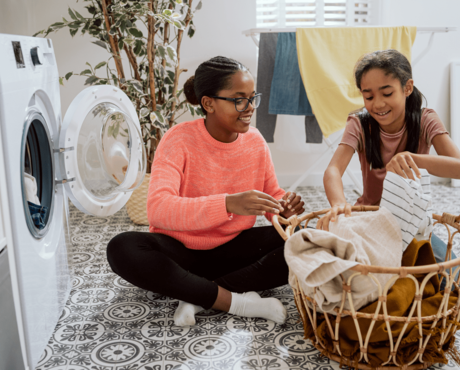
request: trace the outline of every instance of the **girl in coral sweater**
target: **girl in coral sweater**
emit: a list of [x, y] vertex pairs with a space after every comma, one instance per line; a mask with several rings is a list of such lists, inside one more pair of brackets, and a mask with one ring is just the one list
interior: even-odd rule
[[287, 193], [279, 187], [268, 147], [258, 130], [250, 126], [252, 115], [260, 103], [261, 95], [255, 92], [253, 77], [241, 63], [225, 57], [215, 57], [201, 64], [184, 86], [185, 95], [191, 104], [199, 104], [206, 117], [179, 124], [170, 129], [163, 137], [157, 149], [152, 167], [147, 204], [150, 233], [136, 232], [122, 233], [111, 240], [107, 248], [108, 260], [114, 272], [133, 284], [147, 290], [181, 300], [173, 318], [176, 325], [194, 325], [196, 313], [203, 309], [216, 308], [239, 316], [267, 318], [281, 324], [286, 319], [286, 311], [277, 298], [261, 298], [256, 292], [288, 283], [288, 268], [284, 259], [284, 241], [272, 226], [253, 228], [257, 215], [263, 215], [270, 221], [273, 214], [280, 214], [286, 218], [305, 211], [300, 196], [293, 193]]

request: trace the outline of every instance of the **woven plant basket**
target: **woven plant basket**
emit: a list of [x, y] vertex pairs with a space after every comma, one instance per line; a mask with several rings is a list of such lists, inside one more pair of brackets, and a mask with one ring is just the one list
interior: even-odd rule
[[[445, 357], [447, 353], [455, 362], [459, 363], [460, 359], [458, 352], [453, 344], [452, 337], [460, 326], [460, 288], [459, 281], [454, 278], [460, 270], [460, 258], [450, 260], [454, 236], [460, 232], [460, 217], [445, 213], [441, 216], [433, 215], [436, 224], [443, 224], [448, 231], [447, 256], [446, 262], [437, 264], [409, 267], [393, 268], [387, 267], [358, 265], [350, 269], [354, 272], [346, 281], [342, 276], [342, 302], [339, 308], [335, 309], [335, 315], [320, 312], [314, 299], [305, 295], [296, 276], [293, 288], [296, 305], [304, 325], [305, 334], [309, 333], [313, 345], [320, 351], [322, 355], [340, 363], [355, 368], [368, 370], [375, 369], [384, 370], [395, 369], [406, 370], [425, 369], [435, 363], [427, 361], [426, 348], [433, 333], [442, 333], [436, 348], [430, 348]], [[417, 292], [408, 312], [401, 316], [392, 316], [388, 314], [387, 301], [390, 283], [402, 278], [409, 278], [414, 282]], [[366, 275], [378, 285], [379, 295], [377, 306], [374, 313], [365, 313], [354, 310], [351, 288], [354, 278], [360, 275]], [[422, 299], [422, 293], [426, 284], [434, 274], [441, 274], [447, 281], [442, 300], [435, 315], [425, 316], [421, 315]], [[384, 321], [388, 331], [388, 341], [383, 345], [389, 347], [389, 357], [380, 364], [372, 366], [368, 357], [369, 339], [377, 322]], [[339, 336], [341, 325], [344, 317], [352, 317], [359, 342], [359, 351], [355, 358], [349, 358], [342, 353]], [[305, 229], [311, 220], [327, 213], [328, 209], [300, 216], [291, 216], [288, 220], [276, 215], [272, 219], [273, 224], [285, 241], [294, 233], [296, 227], [305, 221]], [[400, 363], [397, 359], [398, 349], [409, 323], [417, 323], [419, 337], [414, 344], [418, 347], [408, 359], [406, 363]], [[320, 321], [327, 324], [326, 330], [331, 340], [327, 350], [327, 345], [318, 334]], [[385, 287], [381, 287], [374, 275], [381, 273], [394, 274]], [[391, 322], [405, 323], [403, 329], [397, 337], [393, 337], [390, 326]], [[366, 319], [371, 321], [368, 332], [361, 332], [361, 326], [358, 319]], [[351, 207], [353, 211], [376, 211], [380, 207], [374, 206]], [[350, 311], [343, 309], [347, 299], [351, 307]], [[413, 275], [424, 278], [421, 285]], [[429, 324], [430, 330], [422, 330], [422, 325]], [[455, 300], [455, 304], [449, 308], [449, 299]], [[449, 226], [453, 227], [456, 231], [451, 233]], [[448, 352], [445, 346], [450, 346]], [[453, 292], [449, 289], [453, 285]], [[280, 225], [286, 225], [285, 229]], [[331, 342], [333, 347], [331, 352]]]
[[129, 200], [126, 205], [127, 211], [130, 218], [135, 224], [142, 225], [149, 225], [147, 214], [146, 205], [148, 191], [150, 178], [150, 173], [146, 174], [142, 183], [136, 190], [134, 190]]

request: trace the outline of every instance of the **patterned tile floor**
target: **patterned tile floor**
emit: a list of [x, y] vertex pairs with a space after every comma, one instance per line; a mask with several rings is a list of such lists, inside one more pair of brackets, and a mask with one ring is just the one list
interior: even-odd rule
[[[263, 319], [242, 318], [214, 310], [205, 311], [197, 315], [197, 325], [190, 327], [176, 327], [172, 318], [179, 301], [143, 290], [130, 284], [113, 273], [106, 260], [105, 249], [109, 240], [118, 233], [131, 230], [146, 231], [147, 227], [136, 226], [129, 219], [124, 209], [109, 218], [95, 218], [82, 213], [71, 206], [71, 237], [73, 244], [69, 257], [74, 266], [73, 289], [53, 334], [36, 370], [240, 370], [283, 370], [288, 369], [331, 370], [339, 368], [338, 363], [319, 356], [319, 352], [307, 341], [303, 339], [303, 332], [295, 306], [291, 290], [288, 285], [260, 293], [264, 296], [278, 297], [288, 309], [288, 319], [282, 326]], [[444, 211], [460, 215], [460, 190], [443, 185], [433, 186], [434, 210], [440, 214]], [[299, 189], [308, 211], [325, 209], [328, 205], [323, 189], [318, 187], [304, 187]], [[349, 202], [354, 202], [358, 196], [348, 187], [345, 192]], [[433, 368], [456, 369], [456, 365], [450, 363], [444, 366], [433, 366]], [[445, 241], [447, 230], [437, 229], [437, 234]], [[265, 218], [258, 218], [256, 226], [267, 224]], [[460, 246], [457, 241], [453, 249], [460, 255]]]

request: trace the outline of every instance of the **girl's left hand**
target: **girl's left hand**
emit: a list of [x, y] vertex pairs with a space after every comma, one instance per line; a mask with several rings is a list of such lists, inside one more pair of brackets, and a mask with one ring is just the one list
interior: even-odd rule
[[412, 157], [412, 153], [406, 151], [397, 154], [390, 160], [386, 166], [386, 170], [397, 174], [404, 178], [408, 178], [414, 180], [415, 180], [412, 170], [413, 170], [418, 178], [421, 178], [421, 174], [418, 167], [415, 163]]
[[301, 214], [305, 211], [304, 207], [304, 203], [301, 199], [301, 196], [296, 194], [295, 192], [287, 192], [279, 202], [280, 202], [284, 210], [280, 215], [287, 219], [292, 216]]

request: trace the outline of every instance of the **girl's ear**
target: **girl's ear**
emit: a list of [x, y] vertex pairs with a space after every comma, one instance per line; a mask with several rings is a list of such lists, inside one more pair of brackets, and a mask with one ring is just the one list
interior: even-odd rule
[[213, 113], [214, 111], [214, 99], [211, 98], [206, 96], [203, 96], [201, 102], [203, 106], [207, 113]]
[[406, 83], [406, 84], [404, 88], [404, 92], [406, 97], [410, 96], [413, 91], [414, 86], [414, 82], [413, 79], [409, 79]]

